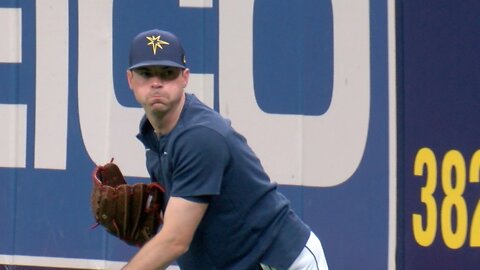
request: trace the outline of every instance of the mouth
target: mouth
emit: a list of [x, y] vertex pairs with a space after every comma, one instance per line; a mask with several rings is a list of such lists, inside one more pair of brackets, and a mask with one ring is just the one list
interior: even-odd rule
[[167, 96], [165, 94], [157, 93], [152, 93], [149, 98], [152, 99], [159, 99], [157, 100], [167, 99]]
[[167, 97], [159, 95], [154, 95], [149, 98], [149, 102], [151, 105], [160, 104], [166, 104], [168, 100]]

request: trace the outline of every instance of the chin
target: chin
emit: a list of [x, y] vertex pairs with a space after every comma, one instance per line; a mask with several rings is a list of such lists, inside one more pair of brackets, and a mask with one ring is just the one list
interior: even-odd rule
[[168, 112], [169, 110], [169, 108], [167, 106], [163, 105], [155, 105], [150, 108], [150, 111], [155, 114], [164, 114]]

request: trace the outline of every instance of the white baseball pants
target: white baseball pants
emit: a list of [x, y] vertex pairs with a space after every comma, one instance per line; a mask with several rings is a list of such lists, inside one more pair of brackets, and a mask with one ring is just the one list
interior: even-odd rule
[[[288, 269], [289, 270], [328, 270], [328, 267], [325, 255], [320, 241], [316, 235], [312, 231], [305, 247], [299, 255]], [[278, 269], [265, 265], [261, 264], [262, 270], [276, 270]]]

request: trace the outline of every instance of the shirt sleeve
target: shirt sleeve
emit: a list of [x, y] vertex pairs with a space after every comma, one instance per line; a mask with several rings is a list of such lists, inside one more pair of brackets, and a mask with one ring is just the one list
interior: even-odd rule
[[229, 150], [225, 138], [215, 130], [203, 126], [199, 126], [188, 130], [183, 133], [176, 138], [172, 158], [172, 185], [171, 196], [174, 196], [192, 199], [196, 197], [204, 199], [216, 195], [220, 194], [223, 176], [229, 161]]

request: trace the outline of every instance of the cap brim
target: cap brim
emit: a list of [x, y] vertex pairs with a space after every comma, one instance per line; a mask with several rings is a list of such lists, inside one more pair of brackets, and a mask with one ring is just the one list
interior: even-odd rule
[[141, 67], [152, 66], [158, 66], [171, 67], [175, 67], [184, 69], [187, 67], [184, 65], [182, 65], [175, 62], [166, 60], [161, 60], [163, 61], [146, 61], [138, 63], [129, 67], [128, 69], [133, 69]]

